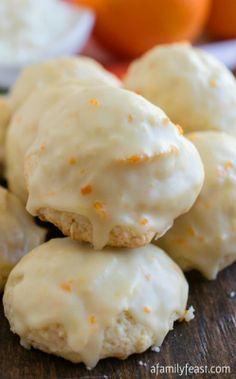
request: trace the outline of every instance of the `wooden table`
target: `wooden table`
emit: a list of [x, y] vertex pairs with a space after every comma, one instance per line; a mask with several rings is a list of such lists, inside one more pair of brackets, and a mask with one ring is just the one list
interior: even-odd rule
[[[236, 378], [236, 295], [234, 298], [232, 291], [236, 291], [236, 264], [222, 272], [216, 281], [208, 282], [195, 272], [187, 275], [190, 285], [189, 305], [193, 305], [196, 310], [196, 318], [189, 323], [176, 323], [174, 331], [170, 332], [163, 344], [159, 353], [149, 351], [141, 355], [135, 355], [124, 361], [109, 359], [101, 361], [94, 370], [88, 372], [82, 364], [76, 365], [59, 358], [45, 354], [35, 350], [28, 351], [19, 346], [19, 339], [9, 331], [9, 325], [3, 314], [2, 305], [0, 309], [0, 379], [119, 379], [144, 379], [158, 377], [150, 372], [152, 365], [158, 364], [163, 365], [173, 365], [174, 370], [177, 364], [184, 366], [185, 364], [210, 366], [229, 365], [231, 369], [231, 374], [188, 375], [188, 378]], [[179, 378], [178, 374], [158, 375], [163, 378]]]

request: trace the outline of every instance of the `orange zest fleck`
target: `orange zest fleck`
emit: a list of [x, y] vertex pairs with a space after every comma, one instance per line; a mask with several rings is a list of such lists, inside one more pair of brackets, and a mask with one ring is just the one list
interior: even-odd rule
[[72, 283], [68, 281], [69, 282], [63, 282], [60, 284], [60, 288], [66, 292], [70, 293], [72, 290]]
[[69, 164], [73, 166], [74, 165], [76, 165], [77, 161], [75, 158], [71, 157], [69, 160]]
[[82, 188], [81, 189], [81, 194], [84, 196], [91, 194], [92, 190], [92, 186], [90, 185], [88, 185]]
[[143, 225], [147, 225], [149, 223], [147, 218], [143, 218], [140, 220], [140, 224]]
[[103, 210], [104, 208], [104, 204], [102, 202], [96, 201], [94, 204], [94, 208], [97, 210]]
[[95, 315], [91, 315], [89, 318], [89, 322], [91, 325], [95, 325], [97, 323], [96, 316]]
[[167, 155], [172, 154], [177, 154], [179, 153], [179, 149], [175, 146], [171, 146], [168, 151], [162, 151], [149, 156], [146, 154], [137, 154], [127, 157], [128, 158], [117, 159], [116, 162], [120, 163], [139, 164], [146, 163], [154, 160], [161, 159], [165, 158]]
[[132, 123], [134, 119], [132, 115], [130, 113], [128, 116], [128, 122], [131, 123]]
[[229, 161], [225, 162], [224, 166], [225, 170], [231, 170], [233, 167], [233, 162], [231, 160], [227, 160]]
[[94, 203], [94, 207], [96, 211], [99, 215], [99, 216], [104, 217], [106, 216], [106, 207], [104, 203], [99, 201], [97, 201]]
[[165, 125], [165, 126], [169, 124], [170, 123], [170, 119], [167, 117], [166, 116], [163, 120], [163, 125]]
[[215, 79], [211, 79], [209, 82], [209, 83], [212, 88], [216, 88], [217, 86], [217, 81]]
[[93, 106], [98, 106], [96, 107], [100, 106], [100, 103], [98, 99], [94, 98], [89, 100], [89, 104]]
[[188, 227], [187, 231], [188, 235], [192, 237], [195, 236], [195, 232], [193, 228], [194, 227], [189, 226], [191, 227]]
[[143, 158], [139, 155], [133, 155], [129, 157], [128, 158], [127, 160], [131, 163], [137, 163], [141, 161], [142, 159]]
[[46, 146], [45, 144], [41, 144], [40, 147], [40, 151], [43, 152], [45, 150]]
[[[155, 158], [155, 154], [154, 156], [150, 156], [150, 158], [148, 155], [144, 154], [136, 154], [134, 155], [133, 155], [123, 160], [124, 161], [125, 161], [132, 164], [136, 164], [146, 162]], [[160, 154], [159, 154], [157, 155], [162, 155]]]
[[143, 309], [145, 311], [143, 312], [147, 314], [151, 313], [151, 308], [147, 306], [146, 305]]
[[181, 126], [177, 124], [175, 125], [177, 129], [178, 130], [180, 135], [183, 135], [183, 130]]
[[210, 207], [210, 204], [207, 202], [203, 202], [203, 206], [207, 209], [211, 208]]

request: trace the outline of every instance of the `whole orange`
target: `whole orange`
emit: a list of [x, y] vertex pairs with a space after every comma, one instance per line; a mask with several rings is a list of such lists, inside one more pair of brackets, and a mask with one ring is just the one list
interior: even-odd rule
[[210, 15], [209, 26], [210, 30], [218, 37], [225, 38], [232, 38], [236, 37], [236, 0], [213, 0], [212, 7]]
[[75, 4], [80, 5], [86, 6], [89, 7], [96, 8], [97, 6], [102, 0], [66, 0], [69, 1]]
[[[105, 47], [114, 52], [127, 57], [135, 57], [143, 53], [158, 43], [166, 43], [183, 40], [189, 40], [191, 41], [197, 37], [201, 31], [207, 19], [209, 8], [210, 0], [99, 0], [96, 5], [97, 19], [95, 30], [95, 36]], [[92, 0], [87, 0], [88, 4]]]

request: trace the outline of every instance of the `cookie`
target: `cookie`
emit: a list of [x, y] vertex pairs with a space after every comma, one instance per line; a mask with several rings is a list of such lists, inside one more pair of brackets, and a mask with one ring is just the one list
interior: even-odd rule
[[83, 57], [68, 57], [64, 58], [59, 58], [41, 63], [34, 64], [23, 70], [23, 71], [13, 87], [10, 94], [10, 99], [12, 110], [15, 111], [22, 105], [29, 95], [31, 93], [37, 88], [41, 88], [46, 85], [51, 86], [55, 84], [71, 80], [76, 81], [80, 86], [101, 85], [120, 86], [120, 81], [115, 76], [104, 69], [101, 65], [91, 58]]
[[7, 132], [6, 141], [6, 160], [5, 175], [7, 179], [10, 191], [16, 195], [21, 200], [23, 204], [26, 204], [28, 195], [24, 175], [24, 160], [26, 152], [33, 142], [37, 134], [38, 126], [41, 117], [54, 105], [65, 96], [77, 91], [79, 87], [72, 81], [68, 81], [60, 84], [40, 88], [34, 91], [28, 97], [20, 108], [14, 113]]
[[164, 252], [153, 245], [149, 245], [142, 248], [127, 251], [126, 249], [105, 249], [101, 251], [95, 251], [88, 245], [65, 238], [55, 239], [35, 249], [22, 259], [12, 271], [7, 282], [3, 299], [5, 312], [13, 332], [19, 335], [23, 346], [37, 348], [45, 352], [55, 354], [76, 363], [83, 362], [90, 368], [94, 367], [100, 359], [108, 357], [115, 357], [123, 359], [134, 353], [140, 353], [152, 346], [160, 346], [169, 330], [173, 328], [174, 321], [185, 317], [185, 311], [188, 294], [188, 285], [181, 270]]
[[236, 135], [236, 82], [232, 73], [211, 55], [186, 43], [176, 43], [178, 44], [163, 45], [153, 49], [137, 60], [132, 63], [124, 80], [125, 87], [141, 94], [149, 100], [163, 109], [173, 122], [180, 124], [186, 132], [204, 130], [215, 130], [227, 132]]
[[114, 87], [103, 86], [80, 89], [77, 93], [66, 96], [41, 118], [36, 139], [25, 155], [25, 174], [29, 193], [27, 208], [30, 213], [55, 224], [67, 235], [74, 239], [91, 242], [98, 250], [106, 245], [128, 247], [135, 247], [147, 244], [155, 236], [160, 237], [171, 227], [175, 218], [189, 209], [194, 202], [202, 186], [204, 173], [199, 155], [193, 144], [181, 135], [181, 129], [173, 124], [160, 109], [134, 93]]
[[0, 291], [2, 291], [8, 276], [11, 270], [20, 259], [20, 258], [45, 240], [46, 231], [40, 227], [36, 226], [33, 219], [25, 210], [18, 199], [8, 191], [1, 187], [0, 188]]
[[162, 238], [158, 241], [158, 245], [165, 249], [176, 262], [185, 270], [198, 269], [207, 279], [215, 279], [219, 271], [236, 260], [236, 148], [236, 139], [233, 137], [222, 132], [200, 132], [196, 133], [191, 133], [188, 137], [195, 145], [199, 152], [203, 162], [205, 170], [205, 179], [203, 187], [196, 202], [190, 211], [176, 220], [172, 229]]

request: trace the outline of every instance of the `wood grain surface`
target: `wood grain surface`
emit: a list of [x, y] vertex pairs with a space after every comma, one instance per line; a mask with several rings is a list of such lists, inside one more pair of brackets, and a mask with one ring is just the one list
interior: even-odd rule
[[[217, 281], [206, 281], [201, 276], [194, 272], [187, 275], [190, 285], [189, 305], [193, 305], [196, 310], [196, 318], [189, 323], [176, 323], [174, 330], [169, 333], [163, 344], [159, 353], [149, 351], [140, 355], [135, 355], [124, 361], [113, 359], [107, 359], [100, 362], [94, 370], [88, 372], [82, 364], [76, 365], [59, 358], [45, 354], [35, 350], [27, 351], [19, 345], [19, 338], [10, 332], [8, 323], [4, 316], [1, 304], [0, 309], [0, 379], [133, 379], [145, 379], [157, 377], [157, 375], [151, 372], [152, 366], [157, 364], [165, 366], [172, 365], [174, 371], [178, 364], [183, 366], [187, 363], [194, 366], [207, 366], [209, 370], [211, 366], [230, 366], [231, 373], [223, 374], [205, 374], [183, 375], [182, 378], [236, 378], [236, 297], [232, 296], [232, 291], [236, 291], [236, 263], [219, 274]], [[159, 374], [158, 377], [171, 379], [180, 377], [176, 372], [167, 374]]]

